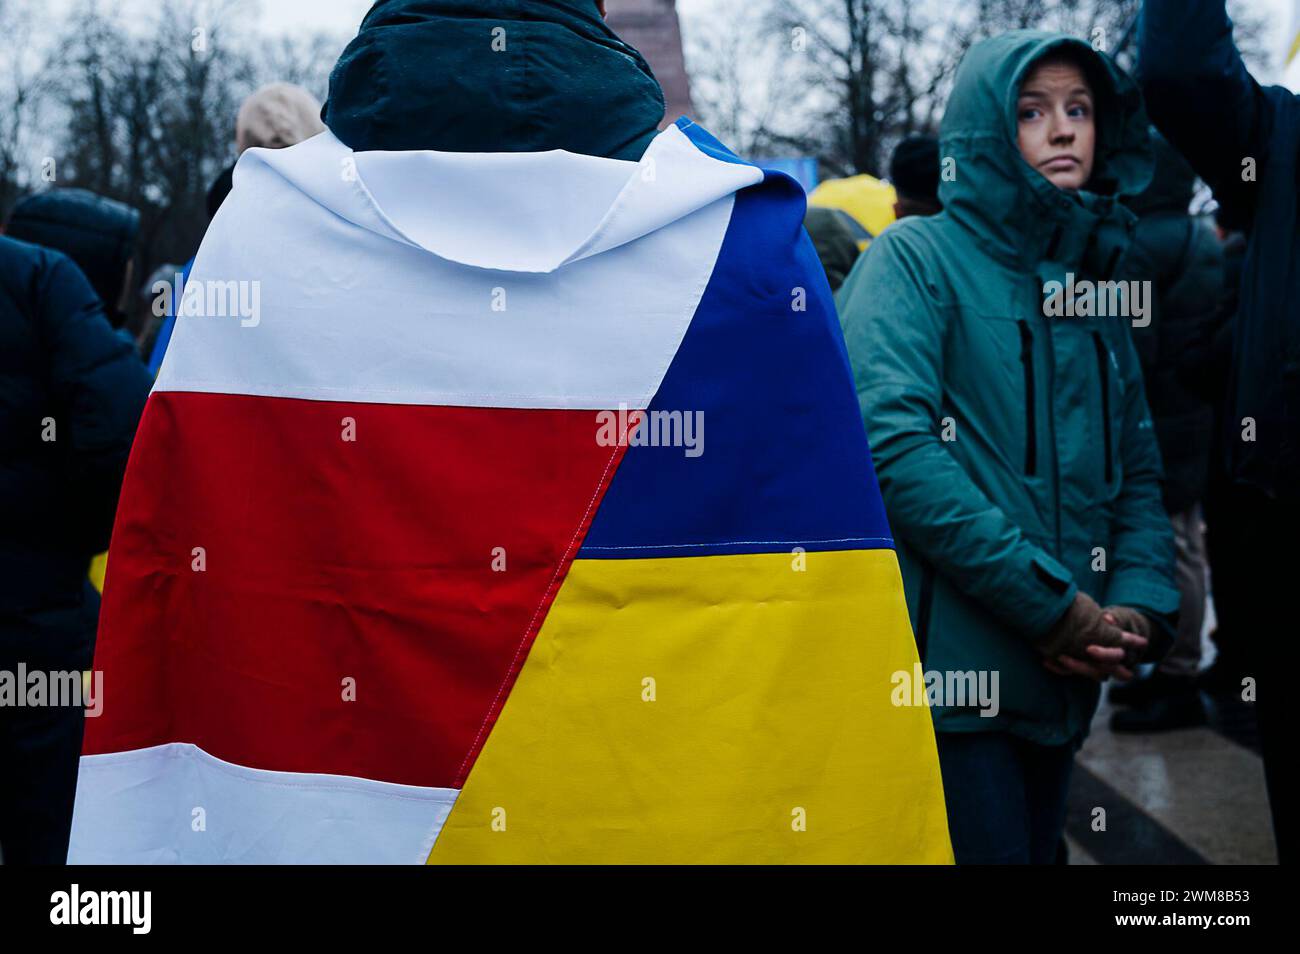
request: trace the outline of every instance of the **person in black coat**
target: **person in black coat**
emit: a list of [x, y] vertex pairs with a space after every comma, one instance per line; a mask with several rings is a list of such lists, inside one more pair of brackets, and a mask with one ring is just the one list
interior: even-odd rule
[[1244, 636], [1242, 613], [1250, 614], [1253, 584], [1246, 570], [1256, 543], [1239, 515], [1239, 497], [1246, 495], [1248, 509], [1250, 492], [1234, 484], [1228, 471], [1224, 437], [1228, 433], [1226, 401], [1232, 362], [1232, 328], [1237, 313], [1242, 264], [1246, 249], [1246, 237], [1234, 227], [1222, 208], [1215, 213], [1225, 261], [1225, 283], [1220, 300], [1205, 327], [1184, 354], [1181, 371], [1184, 382], [1211, 403], [1214, 410], [1213, 443], [1209, 460], [1204, 503], [1206, 552], [1217, 625], [1210, 636], [1217, 652], [1213, 664], [1200, 675], [1201, 688], [1221, 698], [1239, 698], [1243, 679], [1256, 671], [1250, 660], [1251, 643]]
[[102, 302], [107, 319], [116, 328], [125, 324], [125, 305], [132, 289], [133, 264], [140, 227], [140, 215], [137, 210], [125, 204], [82, 189], [56, 188], [25, 197], [15, 205], [5, 229], [9, 237], [62, 252], [69, 256], [89, 281]]
[[1250, 495], [1239, 517], [1256, 543], [1243, 570], [1255, 587], [1242, 634], [1253, 643], [1254, 678], [1242, 685], [1243, 698], [1256, 700], [1275, 837], [1283, 864], [1292, 856], [1287, 759], [1293, 738], [1286, 686], [1295, 673], [1294, 546], [1300, 531], [1300, 238], [1297, 175], [1300, 170], [1300, 98], [1281, 86], [1263, 87], [1249, 73], [1235, 45], [1225, 0], [1145, 0], [1139, 32], [1139, 72], [1152, 121], [1186, 158], [1247, 236], [1238, 314], [1233, 324], [1233, 355], [1225, 440], [1231, 476]]
[[96, 291], [72, 260], [58, 252], [0, 236], [0, 851], [6, 864], [62, 863], [66, 857], [84, 718], [81, 705], [35, 705], [19, 675], [85, 672], [91, 665], [99, 599], [87, 576], [90, 558], [107, 547], [130, 445], [150, 387], [149, 377], [129, 341], [112, 329]]
[[1131, 329], [1165, 471], [1162, 498], [1175, 532], [1180, 603], [1175, 643], [1151, 676], [1110, 689], [1110, 701], [1134, 707], [1114, 714], [1110, 723], [1114, 731], [1148, 732], [1195, 726], [1207, 719], [1197, 685], [1206, 601], [1206, 562], [1200, 505], [1204, 499], [1214, 421], [1212, 401], [1185, 384], [1182, 371], [1185, 356], [1214, 316], [1224, 288], [1224, 255], [1217, 235], [1210, 223], [1189, 214], [1197, 177], [1184, 158], [1157, 133], [1151, 138], [1157, 164], [1150, 185], [1126, 203], [1139, 217], [1124, 268], [1130, 279], [1151, 282], [1151, 312], [1148, 322]]

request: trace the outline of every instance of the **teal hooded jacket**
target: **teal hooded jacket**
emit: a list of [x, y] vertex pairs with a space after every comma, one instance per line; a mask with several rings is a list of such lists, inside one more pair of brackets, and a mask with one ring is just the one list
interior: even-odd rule
[[[1122, 70], [1082, 41], [1047, 32], [1017, 31], [975, 44], [960, 66], [941, 129], [941, 215], [903, 220], [887, 229], [861, 259], [837, 297], [859, 398], [889, 519], [895, 532], [913, 626], [927, 672], [997, 674], [997, 714], [944, 698], [932, 709], [938, 731], [1006, 731], [1042, 744], [1076, 743], [1085, 735], [1100, 693], [1095, 681], [1048, 672], [1035, 645], [1063, 615], [1080, 589], [1104, 604], [1134, 606], [1165, 625], [1177, 606], [1173, 535], [1161, 502], [1159, 454], [1127, 319], [1048, 316], [1043, 300], [1050, 281], [1109, 281], [1117, 270], [1134, 225], [1118, 198], [1142, 191], [1153, 170], [1147, 123], [1138, 88]], [[1075, 48], [1094, 89], [1098, 147], [1089, 192], [1062, 192], [1023, 160], [1016, 143], [1018, 90], [1034, 61], [1063, 45]]]

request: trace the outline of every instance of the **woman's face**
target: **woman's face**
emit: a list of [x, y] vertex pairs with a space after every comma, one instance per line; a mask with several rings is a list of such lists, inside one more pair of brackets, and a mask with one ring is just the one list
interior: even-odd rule
[[1022, 84], [1017, 104], [1018, 146], [1025, 160], [1058, 188], [1070, 190], [1082, 189], [1092, 175], [1095, 151], [1095, 124], [1093, 95], [1083, 71], [1077, 65], [1062, 61], [1047, 61], [1034, 66]]

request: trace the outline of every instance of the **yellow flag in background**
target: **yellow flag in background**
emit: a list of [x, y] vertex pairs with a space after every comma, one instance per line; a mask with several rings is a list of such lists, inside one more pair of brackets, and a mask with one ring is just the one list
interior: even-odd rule
[[103, 589], [107, 559], [107, 553], [103, 553], [94, 557], [90, 565], [89, 574], [90, 579], [96, 590], [102, 593]]
[[1291, 9], [1288, 27], [1284, 35], [1283, 63], [1280, 83], [1295, 92], [1300, 93], [1300, 0], [1291, 0]]

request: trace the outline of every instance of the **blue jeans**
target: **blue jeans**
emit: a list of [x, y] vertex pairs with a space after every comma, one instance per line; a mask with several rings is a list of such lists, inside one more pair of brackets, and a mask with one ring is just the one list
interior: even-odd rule
[[1002, 732], [938, 733], [937, 742], [951, 838], [957, 864], [1049, 864], [1055, 862], [1065, 823], [1066, 802], [1076, 745], [1042, 746]]

